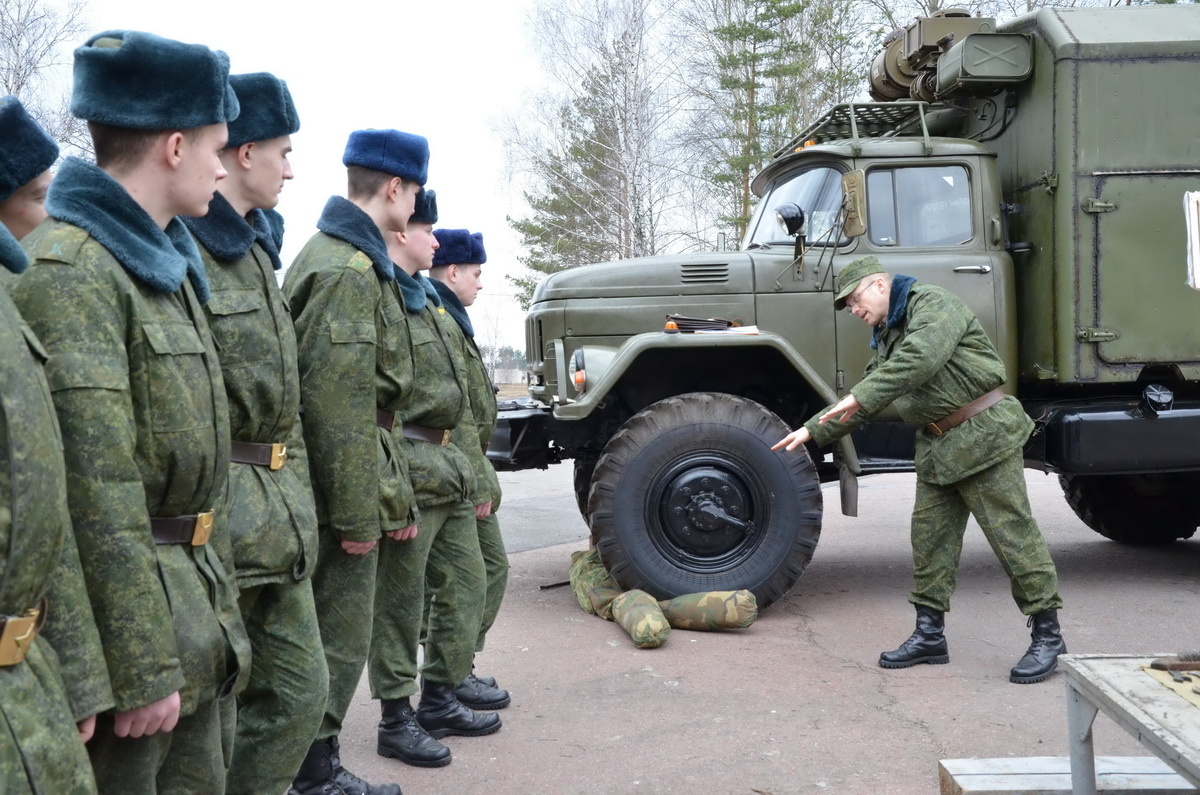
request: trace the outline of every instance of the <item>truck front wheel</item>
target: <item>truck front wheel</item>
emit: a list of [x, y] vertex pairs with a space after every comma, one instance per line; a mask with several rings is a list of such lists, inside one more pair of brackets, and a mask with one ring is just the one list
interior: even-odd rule
[[1200, 502], [1196, 498], [1200, 477], [1197, 473], [1170, 473], [1166, 474], [1092, 475], [1060, 475], [1059, 480], [1068, 503], [1080, 519], [1091, 528], [1107, 538], [1124, 543], [1159, 544], [1192, 537], [1200, 523]]
[[791, 431], [778, 416], [755, 402], [723, 393], [691, 393], [658, 401], [628, 420], [607, 444], [595, 468], [588, 506], [592, 533], [608, 571], [623, 588], [644, 590], [661, 599], [700, 591], [751, 589], [761, 609], [784, 595], [800, 576], [811, 559], [820, 534], [822, 499], [816, 468], [804, 448], [791, 453], [770, 451], [770, 446]]

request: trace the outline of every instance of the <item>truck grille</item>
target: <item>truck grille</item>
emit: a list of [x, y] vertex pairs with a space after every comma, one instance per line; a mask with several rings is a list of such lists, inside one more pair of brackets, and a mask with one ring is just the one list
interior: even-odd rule
[[724, 283], [728, 281], [729, 275], [729, 267], [727, 263], [681, 263], [681, 282], [686, 283]]

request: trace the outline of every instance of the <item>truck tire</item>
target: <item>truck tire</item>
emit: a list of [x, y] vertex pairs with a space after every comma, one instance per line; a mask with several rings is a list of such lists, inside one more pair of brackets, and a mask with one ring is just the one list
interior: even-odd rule
[[1173, 473], [1156, 475], [1058, 475], [1068, 503], [1079, 518], [1092, 529], [1105, 537], [1119, 542], [1135, 544], [1161, 544], [1192, 537], [1200, 523], [1200, 502], [1196, 497], [1200, 479], [1195, 473]]
[[820, 537], [822, 498], [817, 471], [806, 450], [774, 452], [769, 447], [791, 431], [778, 416], [755, 402], [723, 393], [690, 393], [656, 402], [628, 420], [606, 445], [595, 469], [589, 503], [590, 527], [601, 557], [614, 579], [625, 589], [642, 589], [660, 600], [695, 592], [747, 589], [753, 592], [762, 609], [786, 594], [808, 565]]
[[598, 458], [595, 454], [585, 454], [575, 458], [573, 465], [573, 488], [578, 508], [585, 522], [589, 520], [588, 503], [592, 479]]

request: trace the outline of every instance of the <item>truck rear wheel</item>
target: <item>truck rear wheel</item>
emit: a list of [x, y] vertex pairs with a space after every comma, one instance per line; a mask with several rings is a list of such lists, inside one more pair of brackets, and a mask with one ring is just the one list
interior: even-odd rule
[[1200, 502], [1197, 498], [1200, 476], [1194, 473], [1171, 473], [1152, 475], [1060, 475], [1059, 480], [1068, 503], [1080, 519], [1091, 528], [1105, 537], [1119, 542], [1142, 544], [1159, 544], [1192, 537], [1200, 523]]
[[607, 444], [594, 470], [589, 508], [591, 530], [602, 559], [615, 580], [624, 588], [645, 590], [660, 599], [704, 591], [750, 589], [761, 608], [784, 596], [806, 568], [819, 539], [823, 500], [816, 468], [804, 448], [794, 452], [770, 451], [770, 446], [791, 431], [778, 416], [755, 402], [722, 393], [691, 393], [658, 401], [628, 420]]
[[573, 487], [578, 508], [585, 522], [588, 522], [588, 503], [591, 484], [598, 457], [594, 454], [586, 454], [575, 457], [573, 467]]

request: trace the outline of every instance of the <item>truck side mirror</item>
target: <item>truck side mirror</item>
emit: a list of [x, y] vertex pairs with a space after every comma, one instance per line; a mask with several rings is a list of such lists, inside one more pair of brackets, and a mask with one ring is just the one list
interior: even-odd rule
[[844, 222], [843, 227], [843, 235], [852, 238], [862, 236], [866, 231], [865, 218], [866, 214], [865, 201], [865, 174], [863, 170], [859, 169], [844, 174], [842, 178]]

